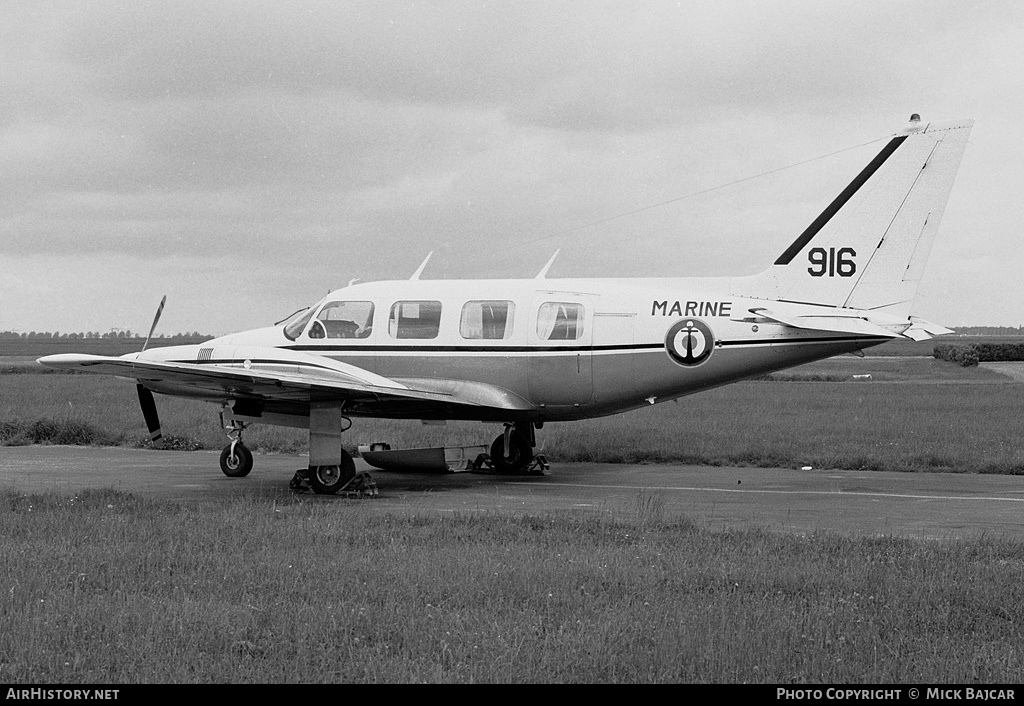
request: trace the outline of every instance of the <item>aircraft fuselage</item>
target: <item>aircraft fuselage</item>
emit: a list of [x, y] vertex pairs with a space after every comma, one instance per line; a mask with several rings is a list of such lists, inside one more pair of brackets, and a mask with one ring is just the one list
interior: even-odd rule
[[[398, 382], [436, 380], [475, 382], [505, 390], [529, 404], [514, 412], [480, 409], [480, 414], [441, 412], [413, 408], [384, 414], [370, 408], [366, 415], [417, 418], [465, 418], [501, 421], [560, 421], [607, 415], [698, 392], [734, 381], [882, 343], [886, 337], [807, 331], [792, 328], [750, 312], [767, 302], [731, 295], [736, 280], [714, 278], [623, 280], [595, 279], [537, 280], [390, 281], [359, 284], [334, 292], [309, 310], [298, 327], [294, 322], [228, 335], [197, 346], [155, 349], [142, 354], [146, 359], [237, 366], [256, 371], [292, 365], [289, 351], [348, 364]], [[301, 405], [270, 404], [271, 410], [302, 416]], [[360, 322], [329, 319], [338, 310], [358, 315]], [[189, 390], [152, 385], [154, 391], [181, 395]], [[359, 407], [346, 413], [360, 417]], [[208, 398], [199, 389], [194, 396]]]

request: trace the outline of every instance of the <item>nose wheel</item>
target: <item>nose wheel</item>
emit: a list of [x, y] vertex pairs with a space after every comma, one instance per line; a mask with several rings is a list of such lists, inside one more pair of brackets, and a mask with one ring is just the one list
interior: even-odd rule
[[220, 466], [222, 471], [226, 476], [235, 478], [247, 476], [253, 468], [253, 457], [251, 452], [247, 447], [240, 443], [236, 443], [227, 446], [223, 449], [220, 455]]
[[229, 425], [223, 424], [223, 413], [221, 416], [222, 424], [231, 443], [224, 447], [220, 455], [220, 467], [225, 476], [235, 478], [248, 476], [253, 466], [253, 457], [251, 452], [242, 442], [241, 436], [247, 424], [233, 419]]

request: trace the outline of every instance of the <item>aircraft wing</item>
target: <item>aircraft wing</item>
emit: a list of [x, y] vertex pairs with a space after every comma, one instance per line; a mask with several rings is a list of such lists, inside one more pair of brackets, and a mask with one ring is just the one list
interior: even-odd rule
[[492, 385], [461, 380], [405, 379], [400, 381], [380, 376], [353, 365], [282, 349], [247, 350], [243, 356], [234, 355], [230, 362], [190, 362], [179, 360], [153, 360], [147, 358], [162, 349], [119, 357], [73, 354], [53, 355], [38, 359], [41, 364], [59, 369], [106, 374], [132, 379], [155, 392], [216, 402], [242, 401], [245, 409], [297, 415], [308, 415], [309, 402], [339, 402], [346, 414], [410, 418], [427, 417], [440, 413], [452, 416], [482, 417], [488, 412], [529, 411], [535, 406], [508, 390]]

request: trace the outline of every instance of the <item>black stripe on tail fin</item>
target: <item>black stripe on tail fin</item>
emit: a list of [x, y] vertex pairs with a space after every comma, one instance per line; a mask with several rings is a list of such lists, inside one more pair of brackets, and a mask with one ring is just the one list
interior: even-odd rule
[[906, 139], [908, 135], [901, 135], [891, 139], [883, 149], [853, 180], [805, 230], [773, 264], [777, 265], [787, 265], [804, 247], [831, 219], [870, 178]]

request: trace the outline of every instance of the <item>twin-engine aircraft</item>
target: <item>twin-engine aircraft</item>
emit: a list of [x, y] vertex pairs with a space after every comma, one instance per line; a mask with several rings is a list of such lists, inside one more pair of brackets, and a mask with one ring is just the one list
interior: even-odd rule
[[42, 365], [135, 379], [144, 416], [155, 442], [161, 434], [153, 393], [194, 398], [220, 405], [231, 442], [221, 453], [221, 471], [232, 477], [247, 476], [254, 462], [240, 435], [250, 422], [309, 429], [309, 484], [318, 493], [331, 494], [348, 487], [356, 475], [353, 461], [342, 445], [343, 434], [357, 417], [491, 421], [505, 424], [489, 450], [492, 464], [500, 471], [521, 472], [534, 460], [535, 433], [543, 424], [603, 416], [665, 401], [754, 376], [902, 338], [919, 340], [950, 331], [909, 314], [973, 121], [925, 123], [914, 114], [908, 127], [894, 137], [768, 269], [754, 276], [730, 278], [545, 279], [548, 265], [534, 280], [420, 281], [421, 266], [410, 280], [349, 285], [275, 326], [224, 336], [199, 345], [157, 348], [118, 357], [70, 354], [41, 357]]

